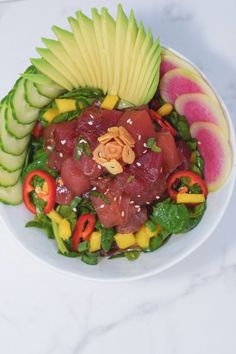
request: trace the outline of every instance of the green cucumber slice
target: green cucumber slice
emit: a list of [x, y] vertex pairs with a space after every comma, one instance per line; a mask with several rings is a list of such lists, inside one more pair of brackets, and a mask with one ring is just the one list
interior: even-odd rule
[[9, 100], [7, 105], [6, 120], [6, 129], [8, 133], [18, 139], [21, 139], [25, 137], [30, 134], [34, 126], [35, 122], [28, 124], [20, 124], [14, 117], [11, 106]]
[[7, 187], [0, 187], [0, 201], [6, 204], [15, 205], [17, 205], [21, 203], [22, 201], [22, 184], [20, 180], [13, 186]]
[[40, 94], [49, 98], [53, 99], [57, 97], [66, 91], [65, 90], [65, 89], [59, 87], [53, 86], [48, 86], [40, 84], [36, 84], [36, 87], [38, 91]]
[[6, 121], [7, 105], [7, 101], [4, 101], [0, 109], [0, 139], [2, 144], [2, 148], [4, 152], [9, 153], [7, 154], [17, 155], [17, 156], [22, 154], [26, 148], [28, 144], [30, 137], [29, 135], [21, 139], [17, 139], [8, 133], [6, 129]]
[[21, 169], [15, 170], [17, 171], [10, 172], [5, 169], [1, 166], [0, 167], [0, 186], [6, 187], [15, 185], [17, 182], [19, 178], [21, 173]]
[[38, 108], [42, 108], [50, 103], [52, 100], [40, 94], [37, 89], [35, 85], [32, 81], [26, 80], [25, 79], [24, 85], [25, 93], [25, 97], [27, 102], [31, 107]]
[[17, 121], [22, 124], [28, 124], [33, 122], [36, 121], [38, 117], [39, 109], [34, 108], [30, 107], [28, 103], [26, 102], [25, 95], [24, 85], [25, 79], [21, 77], [16, 83], [14, 88], [10, 97], [10, 102], [13, 113], [14, 116]]
[[0, 165], [5, 169], [10, 172], [13, 172], [19, 169], [23, 166], [25, 159], [27, 151], [25, 150], [22, 154], [17, 156], [9, 154], [3, 151], [1, 144], [0, 147]]

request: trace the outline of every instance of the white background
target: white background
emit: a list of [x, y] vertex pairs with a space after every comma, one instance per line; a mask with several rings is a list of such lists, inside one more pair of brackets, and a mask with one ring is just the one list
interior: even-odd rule
[[[196, 252], [173, 268], [159, 275], [145, 280], [128, 283], [100, 283], [85, 281], [72, 277], [63, 275], [39, 263], [21, 248], [1, 225], [0, 240], [0, 354], [87, 354], [94, 353], [111, 354], [129, 353], [144, 354], [234, 354], [236, 350], [236, 228], [236, 191], [233, 198], [221, 223], [210, 239]], [[180, 51], [200, 67], [216, 87], [229, 109], [235, 125], [236, 107], [236, 20], [236, 0], [212, 1], [203, 0], [191, 1], [184, 0], [168, 1], [163, 0], [153, 1], [147, 0], [142, 4], [136, 1], [124, 1], [126, 8], [135, 7], [138, 19], [143, 19], [146, 25], [151, 24], [155, 34], [160, 35], [162, 43]], [[76, 8], [83, 8], [88, 4], [94, 5], [112, 3], [107, 1], [35, 1], [20, 1], [10, 4], [0, 1], [0, 28], [5, 28], [0, 33], [0, 38], [4, 51], [0, 48], [0, 94], [1, 98], [10, 89], [16, 77], [28, 64], [27, 57], [34, 55], [34, 47], [39, 44], [39, 36], [48, 35], [51, 24], [64, 25], [66, 16], [72, 14]], [[22, 42], [27, 42], [28, 52], [22, 55], [21, 50]], [[39, 25], [43, 23], [48, 32], [43, 34]], [[12, 54], [9, 59], [9, 50]], [[21, 33], [25, 34], [23, 39]]]

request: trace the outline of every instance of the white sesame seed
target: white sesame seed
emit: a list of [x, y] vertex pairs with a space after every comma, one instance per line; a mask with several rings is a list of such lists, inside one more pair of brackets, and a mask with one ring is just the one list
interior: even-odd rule
[[140, 196], [142, 195], [137, 195], [138, 198], [142, 197]]
[[100, 207], [101, 209], [105, 207], [105, 205], [103, 203]]
[[95, 161], [95, 159], [96, 158], [92, 157], [92, 160]]
[[98, 188], [96, 186], [91, 189], [93, 191], [94, 191]]
[[141, 207], [139, 205], [135, 205], [134, 207], [139, 209]]
[[92, 123], [94, 122], [90, 121], [89, 120], [88, 125], [92, 126], [94, 124]]
[[145, 150], [144, 149], [143, 154], [147, 153], [147, 150]]
[[129, 123], [131, 126], [133, 123], [133, 121], [131, 119]]
[[109, 188], [103, 193], [106, 194], [109, 192]]
[[163, 170], [163, 169], [161, 166], [160, 171], [161, 174]]
[[160, 199], [160, 196], [156, 196], [156, 199]]
[[78, 142], [81, 143], [87, 143], [87, 141], [83, 139], [82, 139]]
[[63, 157], [63, 153], [61, 152], [60, 151], [59, 156], [62, 158]]
[[143, 145], [146, 149], [147, 145], [145, 142]]
[[89, 116], [92, 118], [94, 118], [94, 117], [90, 112]]
[[138, 139], [140, 142], [141, 138], [141, 134], [138, 135]]
[[198, 145], [201, 145], [202, 144], [199, 140], [198, 143]]
[[66, 141], [67, 140], [61, 140], [61, 144], [64, 145], [65, 145]]
[[134, 201], [132, 200], [131, 199], [130, 204], [134, 204]]
[[142, 165], [140, 164], [142, 163], [138, 162], [135, 164], [140, 167]]
[[52, 151], [53, 149], [53, 147], [51, 146], [47, 146], [47, 150]]
[[124, 217], [125, 212], [123, 210], [121, 213], [122, 218], [123, 217]]
[[141, 210], [141, 208], [140, 208], [137, 210], [138, 214]]
[[117, 200], [117, 197], [115, 197], [113, 198], [114, 202]]
[[102, 170], [100, 169], [102, 169], [101, 165], [98, 165], [98, 169]]
[[149, 203], [151, 202], [146, 202], [147, 205], [151, 204]]
[[72, 210], [75, 212], [78, 210], [74, 207]]

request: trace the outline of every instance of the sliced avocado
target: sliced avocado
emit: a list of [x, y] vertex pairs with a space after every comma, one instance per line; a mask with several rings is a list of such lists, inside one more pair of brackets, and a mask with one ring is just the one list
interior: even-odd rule
[[101, 66], [98, 47], [97, 44], [96, 37], [93, 24], [93, 21], [86, 16], [80, 11], [79, 11], [77, 12], [76, 13], [76, 17], [80, 27], [82, 36], [83, 36], [85, 45], [86, 45], [88, 55], [93, 68], [93, 71], [96, 78], [97, 86], [99, 89], [101, 86]]
[[114, 68], [113, 81], [113, 85], [111, 89], [111, 93], [113, 93], [117, 94], [118, 91], [120, 86], [120, 80], [123, 64], [123, 56], [125, 44], [126, 35], [127, 33], [128, 21], [127, 17], [124, 12], [122, 7], [119, 3], [118, 8], [116, 23], [115, 43], [114, 56]]
[[95, 72], [93, 68], [91, 59], [87, 50], [86, 41], [86, 40], [83, 36], [81, 29], [81, 27], [78, 21], [72, 17], [69, 17], [68, 20], [71, 26], [73, 33], [73, 34], [75, 41], [80, 53], [80, 57], [81, 57], [84, 63], [83, 65], [83, 69], [86, 70], [88, 76], [92, 87], [98, 87], [96, 79]]
[[113, 82], [114, 78], [113, 77], [114, 73], [115, 43], [115, 34], [116, 24], [114, 20], [108, 12], [107, 8], [102, 8], [101, 17], [102, 30], [103, 44], [105, 56], [107, 70], [108, 84], [108, 90], [109, 94], [114, 95], [118, 94], [116, 90], [116, 92], [112, 92], [111, 90], [113, 86]]
[[134, 93], [138, 92], [137, 91], [137, 85], [139, 81], [141, 71], [143, 70], [143, 66], [147, 56], [149, 54], [153, 44], [153, 39], [151, 30], [149, 28], [149, 30], [145, 38], [138, 54], [137, 56], [136, 54], [136, 63], [134, 72], [134, 76], [132, 78], [132, 86], [127, 89], [127, 93], [128, 93], [130, 97], [133, 97]]
[[157, 77], [159, 81], [159, 70], [161, 58], [161, 48], [159, 43], [159, 39], [156, 42], [148, 52], [146, 58], [143, 63], [143, 67], [141, 71], [140, 72], [139, 79], [137, 83], [136, 88], [135, 97], [137, 97], [137, 100], [145, 100], [146, 94], [149, 92], [149, 96], [153, 96], [157, 88], [158, 87], [155, 88], [153, 93], [148, 91], [152, 85], [153, 83], [152, 81]]
[[62, 87], [69, 91], [73, 90], [73, 85], [62, 75], [50, 64], [44, 59], [42, 58], [31, 58], [31, 63], [41, 72]]
[[66, 52], [64, 48], [59, 41], [51, 39], [43, 38], [42, 37], [42, 41], [51, 52], [57, 57], [76, 78], [79, 85], [80, 86], [85, 86], [85, 81], [83, 75], [83, 70], [79, 70], [78, 68], [71, 59], [67, 52]]
[[126, 89], [127, 84], [130, 65], [131, 60], [134, 47], [138, 31], [138, 29], [133, 10], [131, 10], [130, 16], [129, 18], [127, 32], [124, 51], [123, 60], [123, 65], [120, 80], [120, 86], [118, 96], [129, 101], [125, 95], [126, 93], [125, 89]]
[[134, 84], [133, 80], [137, 77], [136, 73], [137, 69], [137, 63], [141, 50], [142, 47], [146, 38], [146, 33], [142, 22], [140, 22], [138, 33], [136, 39], [135, 44], [132, 55], [132, 61], [131, 59], [129, 74], [126, 88], [126, 92], [130, 92], [131, 89], [132, 91], [132, 85]]
[[37, 52], [50, 64], [61, 74], [69, 81], [74, 88], [76, 88], [80, 85], [79, 84], [76, 78], [66, 67], [50, 50], [46, 48], [36, 48]]
[[108, 89], [108, 76], [106, 64], [106, 55], [104, 50], [103, 41], [101, 17], [96, 8], [92, 8], [91, 13], [92, 11], [93, 24], [96, 37], [97, 45], [99, 50], [99, 54], [101, 66], [101, 71], [102, 79], [101, 90], [102, 88], [104, 94], [106, 94]]
[[[92, 82], [91, 79], [88, 74], [86, 63], [84, 61], [76, 41], [74, 35], [70, 32], [66, 30], [60, 28], [54, 25], [52, 29], [55, 34], [75, 65], [77, 66], [79, 70], [83, 69], [83, 75], [86, 81], [86, 86], [92, 86]], [[68, 18], [69, 22], [71, 21], [71, 18]]]

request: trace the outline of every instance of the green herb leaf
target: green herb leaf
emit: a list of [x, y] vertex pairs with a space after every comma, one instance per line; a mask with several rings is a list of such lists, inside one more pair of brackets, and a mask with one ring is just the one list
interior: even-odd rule
[[95, 228], [101, 232], [101, 245], [104, 252], [109, 252], [109, 251], [111, 248], [114, 238], [114, 236], [116, 232], [114, 228], [106, 228], [99, 222], [101, 221], [97, 221], [95, 227]]
[[91, 253], [87, 252], [82, 255], [82, 261], [87, 264], [90, 265], [96, 265], [98, 262], [98, 254], [97, 252]]
[[44, 231], [47, 235], [49, 239], [54, 239], [54, 235], [51, 222], [47, 217], [44, 217], [39, 219], [35, 218], [35, 220], [30, 221], [24, 226], [27, 228], [33, 227], [38, 228]]
[[169, 198], [161, 202], [157, 203], [152, 214], [151, 218], [153, 222], [159, 225], [164, 228], [167, 232], [172, 233], [178, 233], [185, 232], [186, 228], [189, 223], [189, 215], [188, 208], [183, 204], [174, 204]]
[[91, 153], [89, 144], [86, 139], [85, 139], [81, 136], [80, 136], [76, 145], [75, 154], [75, 158], [78, 160], [80, 160], [83, 153], [85, 153], [86, 156], [89, 157], [92, 155]]
[[124, 254], [125, 256], [128, 260], [133, 261], [139, 258], [139, 257], [141, 253], [141, 251], [135, 250], [131, 251], [124, 252], [126, 253]]
[[90, 194], [90, 196], [93, 196], [99, 198], [103, 201], [104, 201], [105, 204], [109, 204], [111, 203], [109, 199], [106, 197], [104, 193], [97, 191], [91, 191]]
[[82, 197], [78, 196], [77, 196], [71, 201], [70, 205], [71, 209], [75, 208], [79, 205], [82, 200]]
[[59, 205], [56, 209], [56, 211], [70, 222], [72, 231], [74, 230], [77, 220], [77, 213], [73, 211], [71, 207], [67, 205]]
[[89, 247], [89, 243], [88, 241], [84, 241], [80, 243], [78, 247], [78, 252], [81, 253], [88, 251]]
[[156, 142], [154, 138], [149, 138], [146, 145], [148, 145], [146, 146], [152, 150], [152, 151], [157, 153], [161, 152], [161, 148], [156, 145]]

